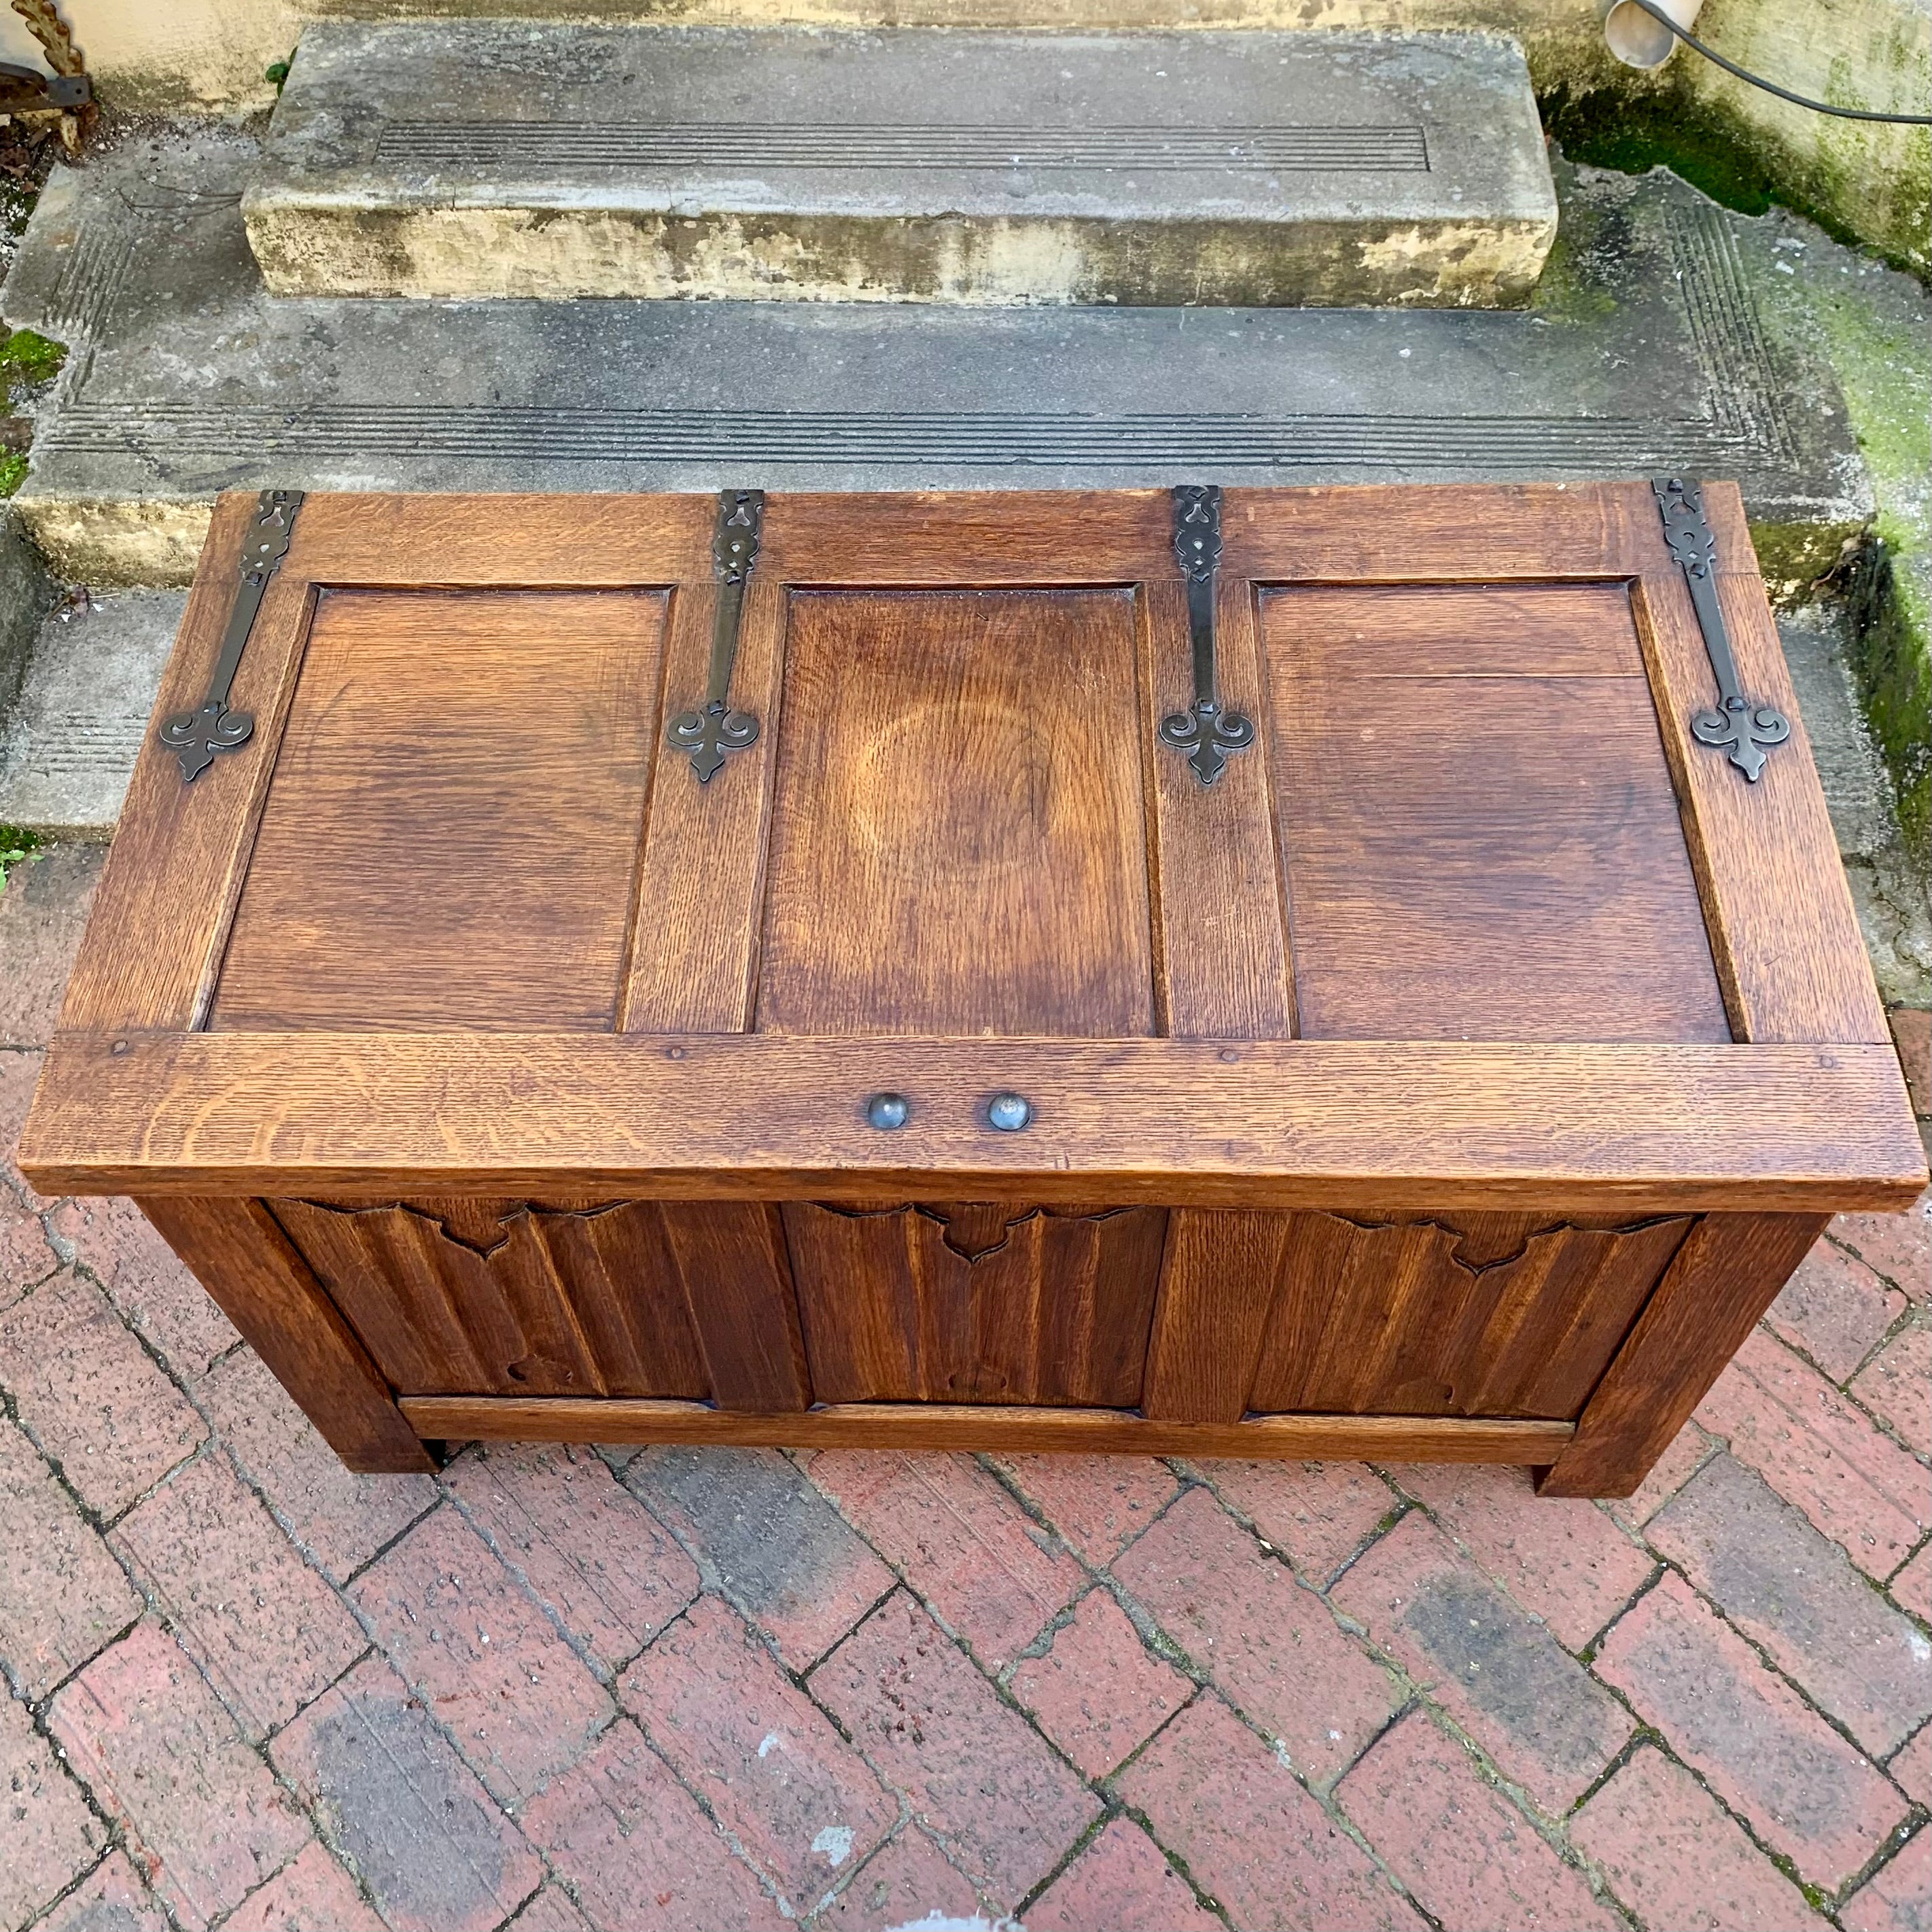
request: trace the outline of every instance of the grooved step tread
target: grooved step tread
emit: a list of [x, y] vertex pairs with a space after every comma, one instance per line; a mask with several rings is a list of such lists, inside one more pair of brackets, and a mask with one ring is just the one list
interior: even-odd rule
[[1481, 36], [1149, 32], [1082, 35], [589, 26], [494, 20], [310, 26], [244, 203], [251, 244], [276, 292], [456, 296], [675, 296], [997, 303], [1502, 304], [1522, 298], [1556, 233], [1555, 197], [1526, 69], [1513, 46]]

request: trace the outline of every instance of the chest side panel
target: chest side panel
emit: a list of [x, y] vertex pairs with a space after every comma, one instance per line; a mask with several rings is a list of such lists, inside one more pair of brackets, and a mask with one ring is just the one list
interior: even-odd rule
[[668, 600], [660, 591], [324, 591], [320, 598], [211, 1011], [210, 1026], [230, 1029], [609, 1029], [619, 998], [658, 706], [658, 662]]
[[1626, 590], [1613, 584], [1323, 588], [1276, 592], [1263, 599], [1296, 988], [1304, 1036], [1721, 1042], [1731, 1037]]
[[1121, 1037], [1153, 1034], [1155, 1020], [1134, 602], [1130, 590], [802, 592], [790, 600], [784, 712], [772, 818], [757, 1025], [760, 1030], [802, 1033]]

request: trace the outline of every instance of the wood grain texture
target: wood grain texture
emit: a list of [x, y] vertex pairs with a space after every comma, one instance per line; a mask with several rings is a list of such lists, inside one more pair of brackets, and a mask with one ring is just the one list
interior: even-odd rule
[[1579, 1418], [1576, 1438], [1539, 1480], [1539, 1492], [1556, 1496], [1624, 1496], [1635, 1492], [1823, 1230], [1826, 1220], [1814, 1215], [1717, 1214], [1704, 1216], [1687, 1238]]
[[906, 1400], [1131, 1407], [1138, 1405], [1166, 1219], [1160, 1209], [1048, 1210], [1012, 1204], [926, 1204], [859, 1214], [792, 1202], [783, 1211], [815, 1400], [821, 1402]]
[[[1925, 1159], [1892, 1048], [1400, 1042], [798, 1040], [754, 1036], [242, 1034], [60, 1036], [50, 1048], [19, 1160], [42, 1192], [537, 1195], [577, 1192], [683, 1198], [822, 1199], [852, 1206], [961, 1198], [1043, 1203], [1339, 1208], [1357, 1214], [1479, 1209], [1630, 1215], [1735, 1208], [1743, 1190], [1767, 1210], [1906, 1207], [1926, 1185]], [[983, 1122], [985, 1095], [1010, 1086], [1034, 1102], [1035, 1120], [1022, 1134], [998, 1134]], [[864, 1096], [885, 1088], [912, 1098], [911, 1120], [893, 1134], [866, 1126]]]
[[[1888, 1034], [1804, 729], [1762, 584], [1754, 573], [1721, 576], [1718, 593], [1745, 692], [1782, 710], [1792, 723], [1791, 740], [1771, 752], [1760, 779], [1748, 784], [1721, 752], [1697, 744], [1688, 735], [1690, 716], [1714, 702], [1715, 684], [1688, 591], [1679, 573], [1671, 568], [1644, 578], [1637, 610], [1658, 692], [1657, 710], [1678, 785], [1722, 979], [1738, 1036], [1760, 1042], [1883, 1041]], [[1706, 511], [1720, 537], [1742, 530], [1743, 512], [1734, 486], [1710, 484], [1703, 491]]]
[[698, 1404], [553, 1398], [405, 1397], [400, 1407], [425, 1440], [545, 1440], [606, 1443], [657, 1442], [818, 1448], [845, 1447], [1031, 1453], [1051, 1452], [1336, 1460], [1417, 1460], [1540, 1465], [1558, 1456], [1574, 1434], [1569, 1423], [1396, 1418], [1265, 1417], [1227, 1425], [1156, 1420], [1130, 1412], [1099, 1409], [1034, 1409], [1017, 1406], [872, 1403], [820, 1406], [793, 1415], [734, 1414]]
[[660, 1209], [655, 1203], [616, 1202], [569, 1209], [507, 1199], [470, 1201], [423, 1198], [366, 1208], [284, 1198], [270, 1204], [291, 1241], [312, 1267], [392, 1384], [408, 1392], [579, 1394], [704, 1398], [712, 1392]]
[[[730, 703], [758, 720], [760, 734], [752, 746], [731, 753], [709, 782], [700, 783], [686, 754], [668, 750], [657, 758], [638, 892], [628, 988], [622, 1011], [624, 1030], [646, 1034], [743, 1031], [749, 1024], [755, 985], [774, 763], [781, 730], [787, 599], [783, 586], [761, 558], [745, 592]], [[681, 586], [675, 595], [664, 685], [664, 719], [700, 706], [706, 688], [716, 592], [710, 581]]]
[[[1670, 564], [1655, 498], [1648, 481], [1613, 483], [1324, 486], [1286, 490], [1230, 488], [1223, 494], [1224, 572], [1269, 584], [1498, 584], [1514, 579], [1619, 580], [1676, 568]], [[1718, 567], [1726, 572], [1756, 568], [1742, 519], [1717, 523]], [[1706, 484], [1706, 503], [1729, 486]]]
[[1257, 1410], [1574, 1418], [1693, 1222], [1678, 1216], [1616, 1227], [1584, 1227], [1529, 1216], [1471, 1216], [1382, 1224], [1320, 1213], [1292, 1217], [1246, 1407]]
[[785, 1033], [1122, 1037], [1154, 1031], [1154, 990], [1132, 596], [1128, 591], [799, 593], [790, 602], [785, 723], [778, 759], [757, 1021], [760, 1030]]
[[609, 1029], [615, 1021], [656, 726], [658, 658], [666, 610], [661, 592], [322, 592], [208, 1022], [218, 1029]]
[[1242, 1419], [1273, 1305], [1284, 1248], [1295, 1217], [1285, 1214], [1176, 1208], [1170, 1215], [1157, 1303], [1148, 1347], [1142, 1406], [1150, 1418], [1187, 1423], [1233, 1425]]
[[428, 1472], [434, 1465], [394, 1404], [390, 1387], [262, 1202], [248, 1199], [196, 1199], [176, 1196], [136, 1203], [345, 1463], [364, 1473]]
[[176, 756], [156, 740], [160, 719], [200, 706], [206, 692], [238, 586], [238, 563], [244, 531], [258, 505], [256, 493], [234, 492], [220, 498], [173, 651], [164, 673], [84, 940], [68, 983], [62, 1023], [66, 1028], [187, 1028], [199, 1024], [242, 881], [250, 836], [274, 759], [281, 719], [294, 687], [312, 598], [304, 566], [312, 545], [299, 515], [288, 560], [268, 584], [231, 688], [231, 707], [255, 716], [252, 736], [191, 783], [184, 783]]
[[1213, 787], [1202, 787], [1184, 754], [1159, 742], [1154, 734], [1161, 718], [1186, 710], [1194, 698], [1186, 588], [1180, 582], [1147, 584], [1138, 601], [1146, 710], [1141, 728], [1148, 753], [1155, 869], [1157, 964], [1164, 1033], [1180, 1038], [1256, 1039], [1290, 1037], [1295, 1030], [1270, 764], [1268, 712], [1254, 597], [1246, 580], [1223, 578], [1217, 588], [1216, 677], [1223, 704], [1249, 716], [1258, 733], [1256, 744], [1232, 758]]
[[772, 1412], [802, 1409], [810, 1400], [804, 1350], [779, 1210], [775, 1204], [722, 1201], [666, 1202], [659, 1208], [710, 1378], [712, 1400], [722, 1409]]
[[1627, 597], [1618, 586], [1321, 589], [1274, 592], [1262, 600], [1300, 1028], [1307, 1037], [1727, 1041], [1731, 1036]]

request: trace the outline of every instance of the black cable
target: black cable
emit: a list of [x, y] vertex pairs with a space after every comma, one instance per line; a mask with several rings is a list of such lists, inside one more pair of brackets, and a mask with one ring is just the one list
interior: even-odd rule
[[1932, 116], [1898, 114], [1838, 106], [1802, 97], [1748, 70], [1720, 53], [1678, 24], [1653, 0], [1628, 0], [1631, 4], [1659, 22], [1691, 49], [1730, 74], [1752, 86], [1801, 107], [1838, 118], [1896, 124], [1932, 126]]

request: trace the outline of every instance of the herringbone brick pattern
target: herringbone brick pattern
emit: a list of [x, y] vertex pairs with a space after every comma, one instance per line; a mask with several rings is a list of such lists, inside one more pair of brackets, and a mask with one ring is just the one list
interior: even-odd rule
[[[469, 1448], [436, 1480], [349, 1477], [140, 1219], [122, 1204], [39, 1200], [10, 1167], [0, 1180], [0, 1923], [14, 1927], [487, 1932], [489, 1928], [880, 1928], [977, 1913], [1061, 1932], [1209, 1928], [1798, 1928], [1922, 1932], [1932, 1927], [1932, 1220], [1840, 1220], [1637, 1498], [1613, 1505], [1536, 1502], [1517, 1472], [1071, 1459]], [[57, 853], [0, 897], [0, 1145], [13, 1146], [92, 873], [88, 854]]]

